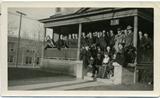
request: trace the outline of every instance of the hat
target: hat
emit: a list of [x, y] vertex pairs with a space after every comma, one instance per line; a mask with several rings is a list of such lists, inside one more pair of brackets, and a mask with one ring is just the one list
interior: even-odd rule
[[117, 31], [121, 31], [121, 28], [118, 28]]
[[133, 28], [129, 25], [128, 27], [127, 25], [127, 30], [129, 30]]

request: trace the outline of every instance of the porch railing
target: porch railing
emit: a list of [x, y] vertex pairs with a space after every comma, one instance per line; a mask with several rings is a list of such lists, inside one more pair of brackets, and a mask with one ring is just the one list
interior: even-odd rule
[[77, 48], [70, 48], [64, 49], [66, 48], [61, 48], [61, 50], [59, 50], [56, 48], [48, 48], [48, 49], [44, 51], [44, 58], [52, 59], [56, 59], [71, 60], [76, 60], [77, 58]]

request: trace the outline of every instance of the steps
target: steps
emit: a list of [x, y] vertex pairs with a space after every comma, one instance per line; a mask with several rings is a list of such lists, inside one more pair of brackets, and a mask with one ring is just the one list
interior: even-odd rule
[[112, 84], [114, 81], [114, 79], [105, 79], [97, 78], [97, 82], [108, 83]]
[[112, 77], [109, 79], [103, 79], [94, 77], [94, 78], [91, 77], [92, 75], [91, 71], [90, 73], [89, 71], [85, 77], [84, 75], [84, 79], [87, 80], [92, 81], [96, 81], [102, 83], [112, 84], [114, 81], [114, 77]]

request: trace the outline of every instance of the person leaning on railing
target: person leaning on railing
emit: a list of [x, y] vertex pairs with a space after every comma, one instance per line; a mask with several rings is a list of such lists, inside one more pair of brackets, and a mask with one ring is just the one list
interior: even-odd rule
[[45, 38], [45, 49], [44, 47], [45, 51], [47, 48], [56, 48], [56, 44], [53, 39], [52, 40], [48, 34]]

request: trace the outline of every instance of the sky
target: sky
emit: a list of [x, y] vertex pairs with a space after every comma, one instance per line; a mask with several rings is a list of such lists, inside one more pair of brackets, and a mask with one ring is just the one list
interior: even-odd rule
[[[22, 27], [21, 36], [23, 36], [27, 33], [24, 31], [28, 31], [27, 32], [30, 37], [33, 37], [33, 31], [36, 27], [37, 29], [37, 24], [40, 24], [43, 28], [43, 23], [41, 23], [38, 21], [37, 21], [38, 19], [49, 18], [50, 16], [55, 14], [55, 8], [9, 8], [8, 11], [8, 24], [11, 25], [15, 25], [13, 26], [19, 27], [20, 21], [20, 15], [17, 13], [15, 12], [18, 11], [26, 14], [26, 16], [23, 16], [22, 21], [22, 25], [21, 25]], [[14, 36], [18, 36], [18, 33], [19, 29], [17, 28], [15, 31], [14, 29], [10, 35]], [[52, 31], [51, 29], [47, 29], [47, 35], [53, 36], [52, 35]]]

